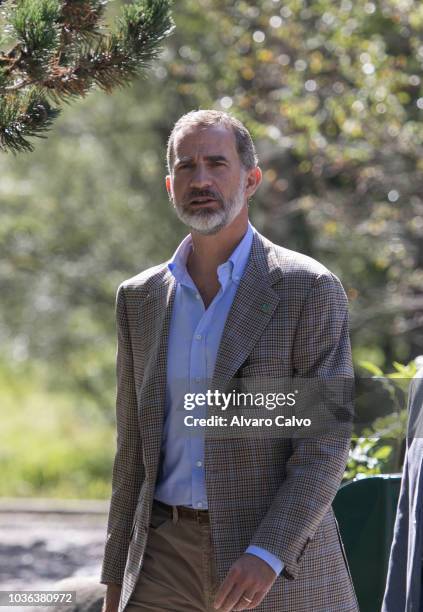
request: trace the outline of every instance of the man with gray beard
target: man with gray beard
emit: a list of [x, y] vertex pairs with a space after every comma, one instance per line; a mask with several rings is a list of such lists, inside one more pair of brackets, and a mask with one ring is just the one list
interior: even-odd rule
[[[248, 203], [262, 179], [252, 138], [243, 124], [225, 112], [206, 110], [187, 113], [175, 124], [168, 142], [166, 187], [177, 216], [190, 230], [170, 260], [123, 282], [117, 290], [116, 309], [118, 337], [117, 368], [117, 449], [113, 471], [112, 494], [101, 582], [108, 585], [104, 612], [198, 612], [252, 610], [277, 612], [358, 612], [357, 604], [331, 504], [343, 475], [349, 448], [349, 437], [330, 434], [312, 438], [210, 437], [180, 430], [184, 393], [203, 394], [218, 381], [224, 386], [235, 376], [243, 378], [352, 377], [346, 296], [337, 277], [315, 260], [271, 243], [254, 229], [248, 218]], [[208, 409], [196, 406], [198, 417]]]

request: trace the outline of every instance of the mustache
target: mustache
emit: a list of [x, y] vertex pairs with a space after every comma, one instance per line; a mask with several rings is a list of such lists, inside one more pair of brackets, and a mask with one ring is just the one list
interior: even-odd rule
[[213, 191], [209, 190], [202, 190], [194, 189], [196, 190], [191, 190], [186, 199], [187, 203], [194, 199], [198, 197], [201, 197], [213, 199], [220, 201], [222, 200], [221, 196], [217, 193]]

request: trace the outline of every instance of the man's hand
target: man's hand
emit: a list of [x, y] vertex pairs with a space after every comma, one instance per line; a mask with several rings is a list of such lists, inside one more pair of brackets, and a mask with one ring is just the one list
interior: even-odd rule
[[120, 597], [122, 585], [111, 583], [107, 583], [107, 589], [106, 594], [103, 605], [102, 612], [117, 612], [119, 604]]
[[232, 565], [225, 579], [219, 589], [214, 602], [214, 608], [220, 612], [229, 612], [253, 609], [259, 605], [273, 584], [277, 577], [270, 565], [258, 557], [249, 553], [245, 553]]

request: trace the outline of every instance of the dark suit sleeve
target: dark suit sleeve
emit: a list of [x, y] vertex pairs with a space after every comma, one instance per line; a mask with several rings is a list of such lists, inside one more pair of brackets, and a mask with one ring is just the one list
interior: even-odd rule
[[417, 380], [411, 380], [408, 404], [408, 408], [410, 417], [406, 451], [404, 462], [402, 478], [392, 542], [388, 567], [386, 587], [382, 608], [382, 612], [397, 612], [406, 608], [407, 579], [407, 571], [409, 528], [409, 449], [412, 439], [418, 432], [414, 430], [413, 423], [417, 419], [418, 405], [415, 399], [415, 392]]
[[116, 368], [117, 383], [116, 406], [117, 446], [114, 462], [112, 478], [112, 493], [109, 512], [106, 543], [100, 583], [122, 583], [129, 545], [132, 524], [141, 486], [145, 476], [142, 458], [142, 446], [139, 431], [137, 409], [137, 400], [133, 368], [132, 349], [125, 297], [125, 290], [122, 284], [118, 289], [116, 299], [117, 345]]
[[382, 608], [382, 612], [397, 612], [400, 610], [405, 610], [406, 580], [407, 562], [407, 546], [409, 525], [408, 512], [408, 491], [409, 487], [408, 478], [408, 457], [406, 453], [403, 471], [400, 494], [398, 502], [393, 539], [388, 568], [387, 581], [385, 593]]
[[[282, 560], [284, 564], [283, 576], [292, 579], [297, 577], [302, 556], [324, 517], [329, 510], [342, 478], [349, 452], [351, 426], [343, 424], [341, 433], [333, 429], [303, 438], [292, 438], [292, 453], [286, 465], [286, 476], [265, 516], [250, 543], [264, 548]], [[353, 374], [348, 328], [348, 302], [341, 284], [337, 278], [328, 272], [317, 277], [305, 301], [298, 323], [293, 349], [293, 360], [295, 375], [307, 379], [332, 379], [339, 381], [346, 377], [351, 385]]]

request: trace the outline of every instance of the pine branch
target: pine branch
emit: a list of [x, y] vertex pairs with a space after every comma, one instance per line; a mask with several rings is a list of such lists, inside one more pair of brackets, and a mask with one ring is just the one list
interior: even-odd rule
[[159, 45], [172, 30], [172, 23], [169, 13], [167, 0], [157, 0], [153, 2], [144, 2], [124, 7], [123, 14], [117, 24], [116, 31], [108, 38], [101, 38], [95, 49], [86, 49], [75, 60], [74, 64], [66, 68], [59, 65], [54, 66], [51, 72], [51, 78], [44, 80], [42, 85], [49, 89], [49, 95], [57, 102], [67, 97], [84, 96], [91, 89], [96, 86], [109, 93], [115, 87], [123, 86], [145, 70], [149, 63], [156, 58], [160, 50]]
[[53, 121], [59, 114], [60, 110], [56, 108], [52, 108], [41, 92], [34, 89], [28, 93], [20, 97], [12, 96], [6, 96], [0, 99], [0, 115], [3, 119], [3, 123], [0, 127], [0, 150], [7, 151], [11, 151], [15, 153], [24, 151], [28, 152], [33, 150], [32, 144], [28, 141], [28, 137], [38, 137], [45, 138], [45, 132], [50, 128]]
[[[102, 20], [108, 0], [8, 0], [6, 13], [10, 35], [17, 42], [8, 52], [0, 53], [0, 94], [3, 98], [0, 107], [0, 150], [17, 152], [25, 150], [29, 152], [33, 148], [26, 139], [32, 136], [39, 136], [48, 129], [59, 112], [59, 105], [84, 96], [96, 87], [108, 93], [115, 87], [124, 86], [137, 76], [143, 75], [150, 62], [157, 58], [161, 44], [174, 28], [170, 12], [170, 0], [139, 0], [124, 6], [112, 32], [107, 31]], [[48, 100], [56, 104], [57, 108], [52, 107]]]

